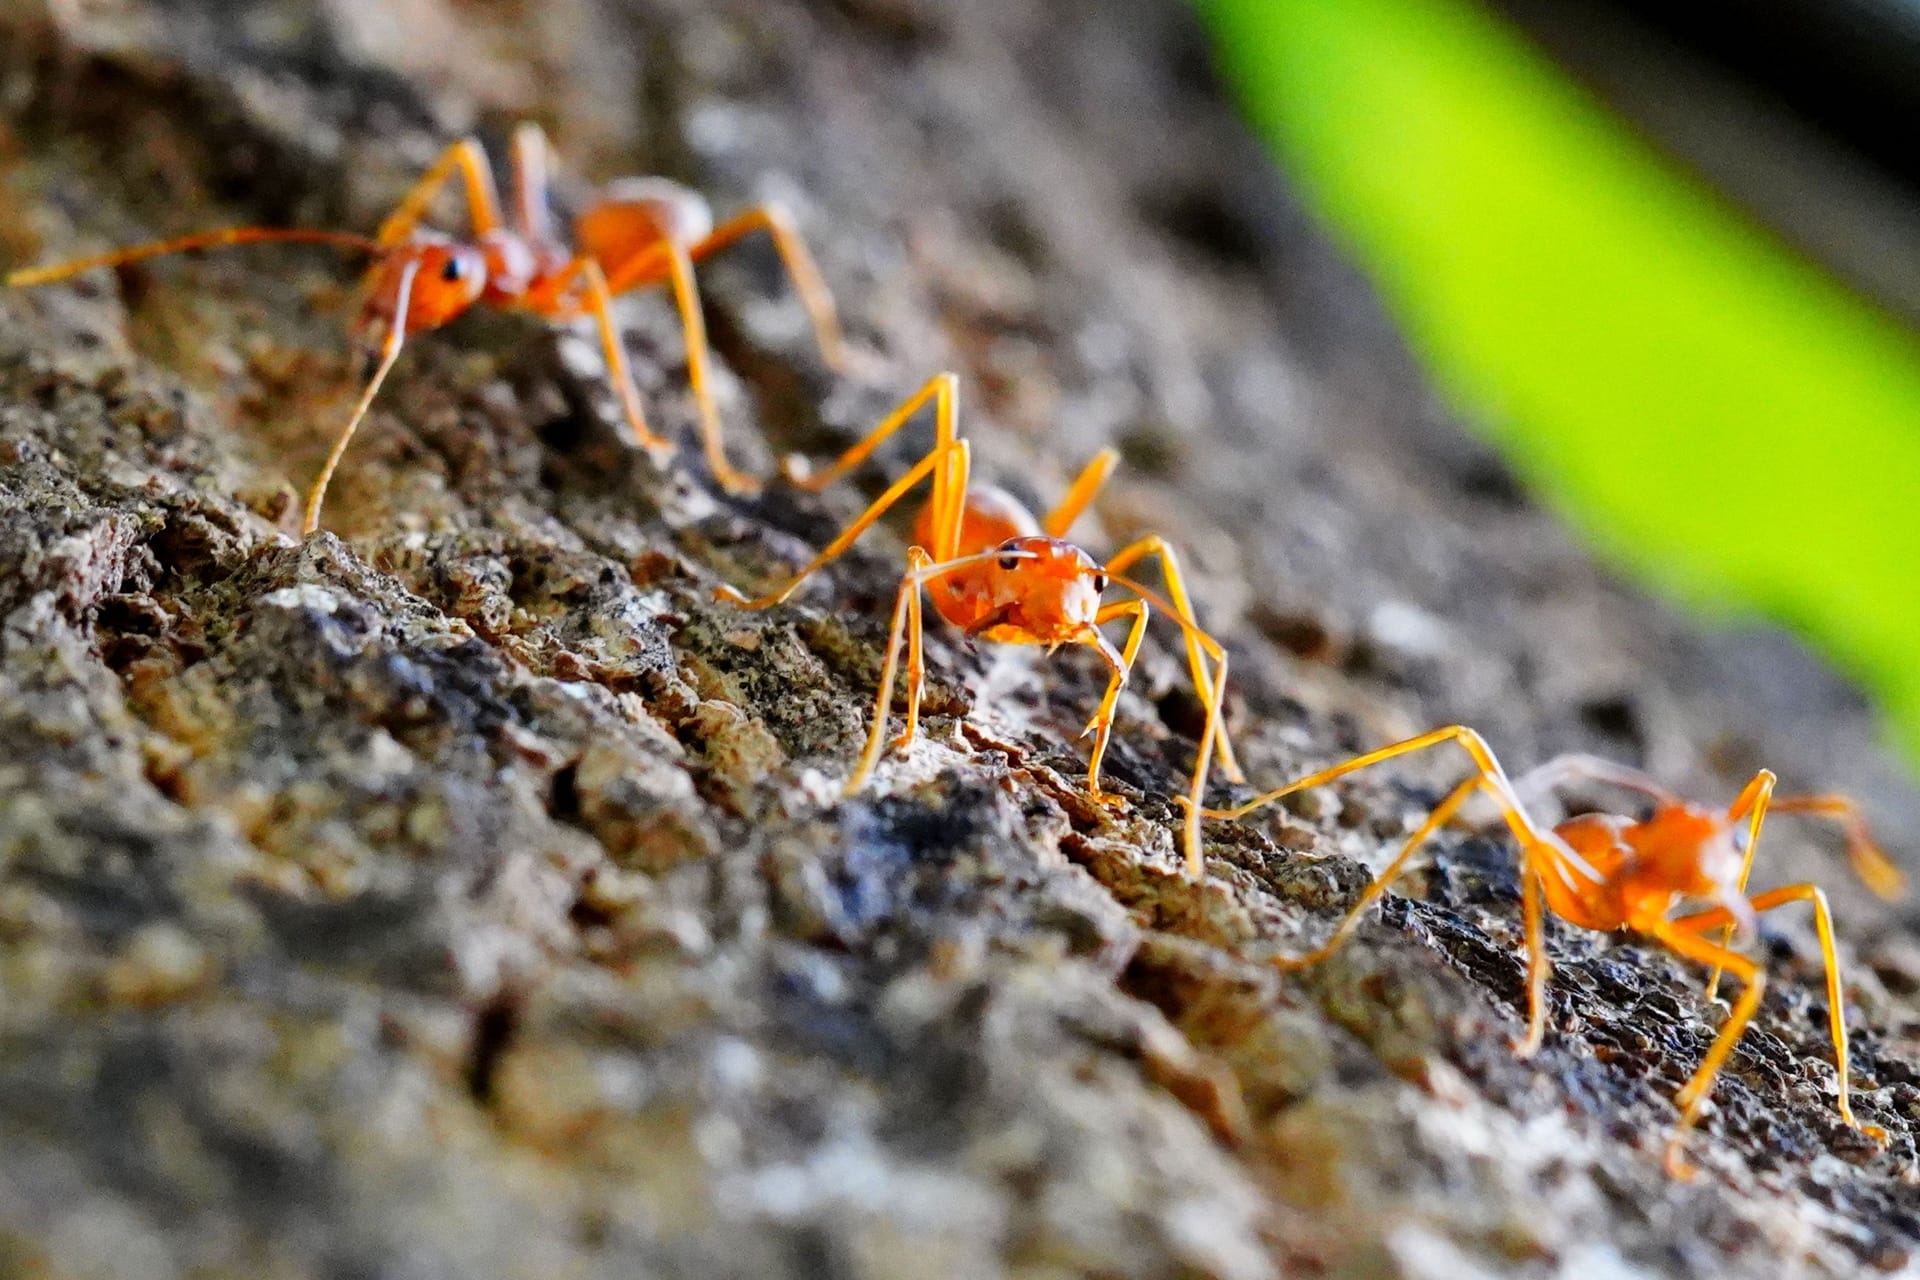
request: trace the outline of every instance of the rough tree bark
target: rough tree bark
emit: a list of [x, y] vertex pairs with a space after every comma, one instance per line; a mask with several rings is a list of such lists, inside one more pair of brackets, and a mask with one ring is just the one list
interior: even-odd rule
[[[1085, 655], [1002, 655], [935, 638], [928, 740], [854, 803], [834, 796], [861, 735], [901, 549], [883, 533], [787, 609], [747, 616], [709, 602], [714, 582], [768, 581], [858, 507], [857, 493], [725, 500], [690, 460], [658, 472], [627, 447], [587, 336], [481, 319], [417, 342], [350, 455], [319, 537], [296, 540], [297, 506], [357, 373], [338, 333], [352, 270], [324, 252], [262, 248], [0, 299], [0, 1273], [70, 1277], [475, 1276], [1823, 1275], [1913, 1267], [1919, 950], [1853, 886], [1830, 845], [1771, 828], [1762, 879], [1814, 876], [1834, 889], [1855, 971], [1859, 1107], [1893, 1136], [1878, 1152], [1836, 1124], [1815, 954], [1799, 921], [1769, 936], [1778, 983], [1716, 1092], [1690, 1186], [1660, 1172], [1671, 1098], [1718, 1024], [1694, 971], [1642, 945], [1554, 929], [1553, 1029], [1537, 1061], [1518, 1063], [1517, 885], [1505, 843], [1463, 833], [1330, 964], [1283, 979], [1260, 956], [1317, 937], [1454, 766], [1415, 764], [1212, 835], [1205, 883], [1177, 879], [1174, 818], [1198, 710], [1164, 636], [1129, 690], [1110, 768], [1124, 807], [1089, 803], [1076, 736], [1101, 681]], [[1097, 509], [1095, 547], [1156, 527], [1192, 551], [1205, 615], [1235, 651], [1235, 736], [1262, 781], [1455, 717], [1480, 725], [1516, 767], [1577, 746], [1640, 762], [1711, 797], [1763, 761], [1797, 784], [1862, 792], [1898, 855], [1920, 815], [1857, 695], [1770, 631], [1703, 632], [1606, 576], [1432, 401], [1361, 283], [1302, 215], [1224, 103], [1190, 16], [1157, 0], [407, 0], [115, 2], [8, 17], [0, 57], [0, 254], [14, 262], [234, 221], [368, 228], [449, 135], [546, 123], [579, 181], [651, 169], [711, 190], [723, 209], [769, 194], [794, 202], [872, 367], [845, 381], [822, 373], [767, 256], [745, 252], [705, 273], [734, 444], [752, 464], [841, 444], [936, 368], [958, 369], [983, 472], [1039, 499], [1107, 441], [1131, 464]], [[679, 432], [691, 425], [679, 341], [658, 297], [622, 305], [649, 404]]]

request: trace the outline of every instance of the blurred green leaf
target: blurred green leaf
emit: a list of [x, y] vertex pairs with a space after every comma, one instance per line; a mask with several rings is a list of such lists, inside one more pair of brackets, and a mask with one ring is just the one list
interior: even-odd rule
[[1557, 503], [1601, 549], [1701, 606], [1757, 609], [1794, 625], [1880, 694], [1916, 759], [1920, 742], [1920, 348], [1907, 330], [1748, 222], [1635, 137], [1513, 30], [1469, 0], [1197, 0], [1248, 108], [1308, 195], [1371, 275], [1451, 399], [1495, 437], [1534, 487]]

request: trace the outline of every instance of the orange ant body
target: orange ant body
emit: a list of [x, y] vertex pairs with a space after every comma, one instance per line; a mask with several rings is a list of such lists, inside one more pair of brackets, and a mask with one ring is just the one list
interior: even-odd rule
[[[1514, 1050], [1525, 1058], [1538, 1050], [1544, 1037], [1548, 962], [1543, 943], [1543, 905], [1576, 926], [1602, 932], [1629, 930], [1652, 938], [1682, 957], [1715, 966], [1706, 993], [1712, 998], [1723, 969], [1738, 977], [1745, 987], [1699, 1067], [1674, 1098], [1682, 1113], [1666, 1147], [1665, 1166], [1676, 1177], [1690, 1176], [1683, 1143], [1730, 1052], [1759, 1007], [1766, 975], [1754, 961], [1727, 945], [1735, 925], [1750, 933], [1758, 913], [1801, 900], [1811, 903], [1826, 975], [1830, 1031], [1836, 1062], [1838, 1111], [1845, 1124], [1879, 1141], [1885, 1132], [1859, 1122], [1852, 1113], [1841, 973], [1827, 897], [1811, 882], [1746, 895], [1762, 823], [1770, 810], [1831, 816], [1843, 825], [1853, 863], [1868, 886], [1886, 898], [1900, 893], [1904, 877], [1875, 846], [1853, 803], [1839, 796], [1774, 796], [1775, 775], [1761, 769], [1724, 811], [1682, 800], [1640, 772], [1588, 757], [1571, 755], [1548, 763], [1513, 783], [1476, 731], [1457, 725], [1431, 731], [1309, 775], [1230, 809], [1204, 811], [1209, 818], [1237, 818], [1289, 794], [1313, 788], [1382, 761], [1453, 741], [1471, 756], [1476, 772], [1446, 795], [1341, 920], [1326, 943], [1303, 956], [1274, 958], [1276, 966], [1290, 971], [1317, 963], [1331, 955], [1424, 843], [1480, 791], [1491, 794], [1521, 849], [1529, 1030]], [[1522, 807], [1521, 796], [1542, 794], [1575, 777], [1636, 791], [1654, 803], [1647, 818], [1582, 813], [1545, 830]], [[1674, 915], [1683, 899], [1712, 903], [1709, 909]]]
[[[843, 360], [842, 340], [832, 298], [787, 215], [777, 205], [758, 205], [718, 226], [701, 195], [664, 179], [626, 179], [613, 184], [574, 220], [578, 254], [566, 247], [554, 230], [549, 202], [548, 144], [539, 127], [523, 123], [513, 136], [513, 209], [505, 217], [484, 150], [474, 138], [453, 143], [408, 193], [372, 239], [337, 232], [238, 228], [164, 241], [7, 275], [8, 287], [28, 287], [59, 281], [82, 271], [200, 248], [262, 242], [328, 243], [372, 254], [356, 333], [379, 342], [380, 361], [305, 500], [303, 534], [315, 532], [331, 475], [410, 335], [441, 327], [476, 305], [529, 312], [555, 322], [591, 317], [597, 325], [609, 375], [636, 443], [653, 454], [671, 454], [671, 444], [648, 428], [611, 312], [611, 299], [622, 291], [669, 283], [685, 335], [688, 366], [706, 457], [716, 479], [728, 492], [748, 492], [757, 486], [728, 462], [709, 382], [705, 324], [693, 278], [693, 263], [762, 229], [770, 235], [811, 321], [823, 355], [836, 368]], [[472, 238], [460, 241], [421, 226], [431, 204], [455, 173], [463, 180]]]
[[[1092, 646], [1111, 669], [1108, 687], [1086, 731], [1094, 736], [1087, 787], [1102, 802], [1113, 803], [1098, 782], [1121, 692], [1137, 656], [1154, 604], [1182, 628], [1191, 673], [1206, 714], [1188, 800], [1185, 868], [1189, 877], [1201, 875], [1199, 816], [1209, 762], [1217, 754], [1230, 776], [1241, 777], [1222, 724], [1228, 662], [1224, 649], [1196, 623], [1177, 555], [1158, 534], [1140, 537], [1103, 564], [1064, 537], [1110, 475], [1119, 455], [1105, 449], [1085, 466], [1063, 499], [1040, 520], [1004, 490], [970, 486], [970, 446], [957, 432], [957, 378], [947, 372], [933, 378], [823, 472], [812, 474], [791, 460], [787, 472], [801, 488], [816, 492], [848, 473], [930, 401], [936, 410], [936, 445], [780, 589], [753, 599], [723, 585], [716, 594], [748, 609], [766, 609], [787, 600], [807, 578], [838, 557], [910, 490], [931, 476], [933, 494], [919, 515], [892, 619], [872, 725], [860, 761], [844, 788], [850, 796], [868, 781], [881, 754], [903, 637], [907, 648], [905, 728], [893, 745], [903, 749], [916, 738], [924, 678], [921, 596], [924, 589], [939, 615], [971, 637], [1006, 644]], [[1128, 566], [1157, 555], [1170, 600], [1123, 576]], [[1100, 633], [1103, 624], [1130, 618], [1128, 637], [1119, 651]], [[1103, 605], [1101, 597], [1110, 585], [1123, 586], [1138, 598]]]

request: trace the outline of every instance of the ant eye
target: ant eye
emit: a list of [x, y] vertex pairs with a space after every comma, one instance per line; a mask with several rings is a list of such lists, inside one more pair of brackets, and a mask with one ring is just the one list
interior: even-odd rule
[[1096, 594], [1103, 594], [1108, 589], [1109, 581], [1108, 575], [1104, 572], [1099, 572], [1094, 575], [1092, 584]]
[[451, 283], [459, 282], [465, 274], [464, 264], [459, 257], [449, 257], [445, 263], [441, 272], [441, 278], [445, 281]]
[[1001, 570], [1012, 571], [1017, 568], [1022, 557], [1015, 553], [1007, 553], [999, 557], [998, 564]]

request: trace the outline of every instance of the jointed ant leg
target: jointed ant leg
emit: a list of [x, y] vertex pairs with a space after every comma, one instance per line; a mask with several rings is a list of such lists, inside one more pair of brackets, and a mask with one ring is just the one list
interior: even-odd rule
[[[1133, 563], [1157, 555], [1175, 615], [1187, 622], [1198, 626], [1177, 553], [1159, 534], [1149, 534], [1128, 545], [1109, 559], [1105, 567], [1112, 574], [1124, 573]], [[1209, 711], [1224, 715], [1224, 708], [1208, 704], [1212, 685], [1195, 628], [1184, 632], [1186, 655], [1197, 694]], [[1216, 745], [1221, 769], [1233, 783], [1245, 783], [1245, 776], [1232, 750], [1223, 719]]]
[[1188, 794], [1181, 802], [1186, 806], [1185, 827], [1186, 859], [1184, 873], [1187, 878], [1196, 880], [1205, 875], [1201, 827], [1208, 769], [1224, 733], [1223, 708], [1226, 694], [1229, 659], [1225, 649], [1208, 633], [1152, 589], [1109, 569], [1111, 583], [1132, 592], [1170, 617], [1214, 664], [1211, 690], [1200, 695], [1206, 714]]
[[[1757, 852], [1758, 842], [1777, 778], [1770, 770], [1760, 769], [1728, 809], [1729, 822], [1737, 822], [1744, 816], [1748, 822], [1746, 845], [1741, 868], [1735, 890], [1744, 896]], [[1723, 969], [1716, 966], [1710, 976], [1705, 993], [1706, 999], [1712, 1001], [1716, 996]], [[1735, 927], [1730, 919], [1717, 941], [1722, 948], [1729, 947]]]
[[1442, 827], [1455, 816], [1463, 804], [1487, 784], [1483, 776], [1476, 774], [1457, 785], [1433, 810], [1408, 838], [1391, 862], [1375, 877], [1347, 911], [1324, 942], [1313, 950], [1297, 956], [1270, 958], [1270, 962], [1280, 969], [1289, 971], [1313, 966], [1329, 958], [1343, 943], [1371, 907], [1397, 879], [1415, 853]]
[[1043, 531], [1051, 537], [1064, 539], [1075, 522], [1102, 489], [1118, 465], [1120, 456], [1116, 449], [1109, 447], [1099, 451], [1085, 464], [1063, 498], [1050, 509], [1041, 522]]
[[1515, 792], [1523, 803], [1532, 803], [1537, 796], [1553, 793], [1570, 781], [1586, 781], [1638, 793], [1660, 804], [1678, 803], [1679, 797], [1649, 775], [1639, 770], [1591, 754], [1571, 753], [1556, 757], [1528, 771], [1514, 781]]
[[1486, 782], [1514, 834], [1529, 848], [1551, 850], [1568, 872], [1597, 883], [1599, 875], [1560, 840], [1540, 828], [1518, 803], [1511, 780], [1478, 732], [1462, 724], [1439, 728], [1361, 755], [1267, 791], [1242, 804], [1221, 810], [1205, 809], [1206, 817], [1236, 819], [1287, 795], [1321, 786], [1366, 767], [1452, 741], [1465, 750]]
[[347, 424], [338, 437], [309, 493], [305, 506], [302, 528], [302, 536], [312, 535], [318, 528], [322, 505], [332, 477], [348, 445], [368, 411], [381, 386], [401, 354], [405, 338], [405, 327], [413, 281], [417, 271], [417, 263], [409, 262], [403, 268], [396, 287], [394, 315], [384, 342], [380, 361], [363, 392]]
[[[929, 453], [897, 481], [805, 566], [776, 591], [750, 598], [726, 584], [716, 588], [716, 596], [742, 607], [756, 610], [770, 608], [788, 599], [807, 578], [841, 555], [892, 506], [922, 480], [947, 464], [950, 453], [966, 454], [968, 443], [962, 440]], [[959, 469], [965, 470], [964, 460]]]
[[498, 229], [501, 225], [500, 204], [493, 176], [483, 149], [477, 140], [469, 137], [451, 144], [428, 171], [419, 179], [381, 226], [376, 239], [383, 248], [390, 248], [409, 238], [448, 179], [457, 171], [463, 180], [472, 230], [476, 238]]
[[[919, 390], [904, 400], [863, 437], [823, 470], [802, 469], [805, 464], [801, 459], [789, 459], [788, 478], [796, 487], [812, 493], [824, 490], [844, 477], [866, 460], [888, 439], [930, 402], [935, 406], [935, 450], [958, 439], [957, 421], [959, 388], [957, 376], [950, 372], [942, 372], [929, 379]], [[941, 555], [939, 548], [932, 548], [935, 555]]]
[[770, 203], [747, 210], [719, 225], [711, 234], [688, 250], [696, 262], [762, 228], [769, 234], [805, 311], [809, 316], [821, 354], [828, 365], [838, 370], [845, 365], [844, 342], [833, 297], [788, 213], [779, 205]]
[[514, 130], [512, 152], [514, 212], [522, 234], [535, 243], [553, 243], [554, 237], [549, 193], [550, 187], [550, 149], [543, 129], [531, 122], [523, 122]]
[[1544, 927], [1545, 906], [1542, 868], [1537, 863], [1537, 858], [1554, 856], [1552, 850], [1526, 844], [1522, 839], [1522, 891], [1523, 924], [1526, 952], [1526, 985], [1528, 1006], [1528, 1028], [1524, 1038], [1513, 1046], [1516, 1055], [1524, 1059], [1535, 1055], [1544, 1041], [1546, 1010], [1545, 986], [1550, 966], [1545, 946]]
[[1475, 773], [1450, 792], [1414, 832], [1402, 851], [1342, 920], [1326, 944], [1298, 961], [1302, 966], [1325, 958], [1399, 872], [1410, 854], [1451, 818], [1475, 791], [1486, 791], [1497, 804], [1510, 831], [1521, 846], [1524, 920], [1527, 955], [1528, 1032], [1514, 1048], [1523, 1057], [1537, 1051], [1546, 1029], [1544, 990], [1550, 967], [1544, 944], [1544, 878], [1549, 872], [1572, 889], [1577, 881], [1598, 882], [1598, 874], [1557, 836], [1541, 830], [1516, 800], [1513, 785], [1483, 739], [1469, 727], [1446, 726], [1362, 755], [1266, 793], [1247, 803], [1228, 810], [1205, 810], [1207, 816], [1236, 818], [1286, 795], [1319, 786], [1382, 761], [1450, 741], [1463, 747], [1475, 763]]
[[639, 281], [653, 282], [664, 271], [682, 328], [688, 367], [704, 452], [716, 480], [731, 494], [757, 492], [759, 484], [731, 465], [724, 452], [722, 422], [711, 390], [709, 341], [691, 260], [686, 248], [666, 238], [607, 268], [608, 293], [618, 295]]
[[582, 257], [574, 260], [560, 276], [557, 287], [564, 288], [574, 277], [584, 281], [586, 292], [585, 307], [596, 323], [611, 381], [621, 402], [624, 415], [637, 445], [650, 453], [672, 451], [671, 443], [650, 430], [646, 424], [637, 386], [627, 362], [623, 342], [612, 313], [612, 300], [602, 269], [594, 259]]
[[[1811, 903], [1825, 971], [1831, 1042], [1834, 1049], [1837, 1074], [1837, 1108], [1846, 1125], [1881, 1140], [1887, 1135], [1876, 1126], [1860, 1124], [1850, 1106], [1850, 1060], [1848, 1035], [1844, 1014], [1844, 987], [1829, 904], [1822, 890], [1807, 882], [1769, 890], [1750, 899], [1753, 911], [1764, 912], [1799, 900]], [[1674, 919], [1671, 923], [1677, 929], [1695, 934], [1731, 921], [1730, 913], [1723, 907]]]
[[[903, 729], [892, 745], [895, 750], [904, 750], [911, 745], [917, 734], [919, 715], [925, 688], [924, 637], [921, 587], [917, 585], [907, 596], [908, 606], [907, 701]], [[908, 551], [909, 578], [915, 578], [934, 563], [933, 558], [922, 548], [913, 545]]]
[[1846, 839], [1849, 857], [1859, 878], [1875, 895], [1889, 901], [1898, 899], [1905, 890], [1905, 875], [1878, 846], [1855, 802], [1842, 795], [1775, 796], [1771, 803], [1771, 812], [1817, 815], [1832, 819], [1840, 826]]
[[1103, 803], [1117, 803], [1118, 799], [1103, 792], [1098, 784], [1101, 768], [1111, 737], [1118, 698], [1127, 681], [1144, 638], [1151, 609], [1146, 602], [1137, 599], [1118, 602], [1101, 608], [1095, 619], [1096, 627], [1124, 617], [1132, 617], [1132, 624], [1123, 648], [1116, 653], [1099, 633], [1087, 643], [1097, 649], [1110, 668], [1110, 680], [1095, 713], [1082, 734], [1093, 734], [1094, 742], [1090, 757], [1087, 787], [1094, 799]]
[[694, 279], [692, 260], [681, 246], [669, 240], [665, 249], [672, 295], [682, 326], [691, 386], [699, 419], [703, 448], [714, 477], [724, 490], [735, 495], [758, 491], [758, 483], [734, 467], [724, 453], [720, 416], [711, 389], [709, 374], [709, 348], [703, 312]]
[[926, 583], [938, 577], [976, 564], [997, 554], [997, 550], [938, 563], [931, 562], [921, 548], [909, 548], [910, 569], [902, 578], [890, 626], [872, 724], [859, 762], [842, 790], [848, 797], [858, 792], [870, 778], [885, 746], [885, 732], [895, 678], [899, 672], [900, 651], [904, 637], [910, 650], [907, 727], [895, 743], [903, 747], [911, 741], [917, 728], [920, 686], [912, 669], [923, 646], [918, 595]]
[[1223, 710], [1227, 689], [1228, 661], [1223, 651], [1215, 665], [1215, 681], [1190, 778], [1189, 791], [1184, 803], [1185, 813], [1183, 837], [1185, 852], [1184, 876], [1190, 880], [1201, 880], [1205, 874], [1202, 828], [1202, 808], [1205, 798], [1208, 768], [1220, 741], [1224, 741], [1225, 729]]
[[1692, 1170], [1684, 1158], [1684, 1136], [1694, 1124], [1716, 1076], [1759, 1006], [1765, 987], [1765, 975], [1751, 959], [1709, 941], [1686, 929], [1681, 921], [1664, 921], [1651, 931], [1653, 937], [1682, 956], [1732, 971], [1746, 985], [1731, 1013], [1694, 1074], [1674, 1097], [1682, 1114], [1667, 1144], [1665, 1161], [1668, 1173], [1677, 1178], [1691, 1177]]

